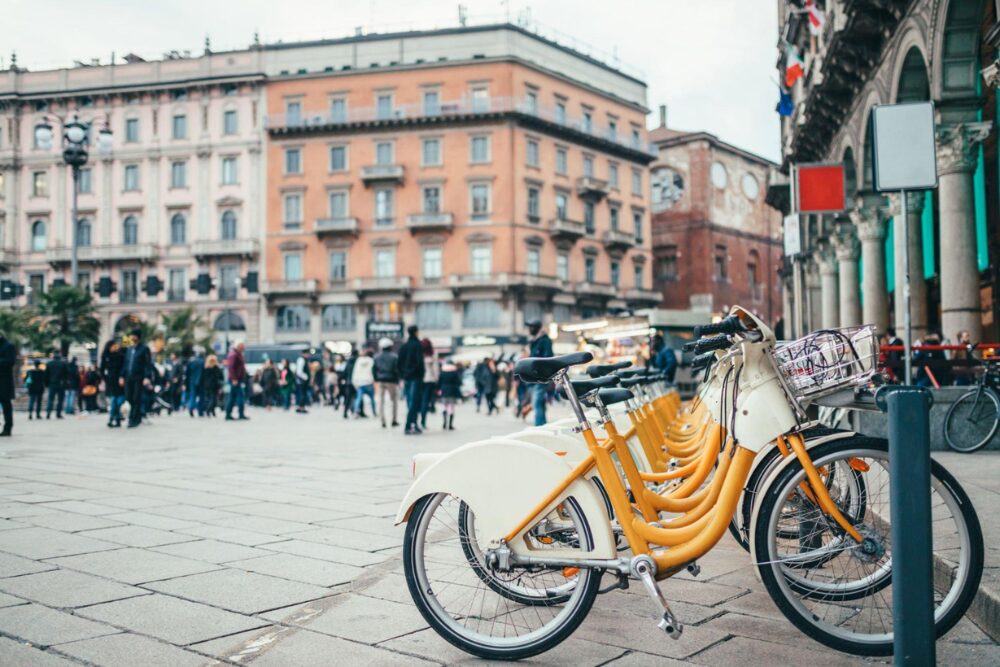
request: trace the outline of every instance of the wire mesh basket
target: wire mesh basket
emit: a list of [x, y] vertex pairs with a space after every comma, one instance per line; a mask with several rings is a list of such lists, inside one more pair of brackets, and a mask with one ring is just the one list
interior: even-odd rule
[[879, 352], [879, 346], [875, 327], [871, 326], [819, 330], [797, 340], [778, 345], [773, 354], [776, 366], [783, 377], [787, 389], [797, 398], [812, 398], [834, 392], [847, 386], [857, 386], [865, 384], [876, 371]]

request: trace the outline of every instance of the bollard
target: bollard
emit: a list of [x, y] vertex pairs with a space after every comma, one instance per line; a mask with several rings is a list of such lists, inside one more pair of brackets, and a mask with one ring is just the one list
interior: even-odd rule
[[929, 390], [911, 386], [885, 386], [875, 395], [878, 406], [888, 414], [890, 494], [894, 639], [894, 661], [896, 665], [932, 666], [936, 663], [934, 617], [932, 543], [930, 498], [930, 451], [929, 412], [933, 399]]

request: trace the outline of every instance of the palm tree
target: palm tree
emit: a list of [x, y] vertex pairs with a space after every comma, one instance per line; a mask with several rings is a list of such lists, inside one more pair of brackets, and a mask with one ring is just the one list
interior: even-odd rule
[[165, 351], [168, 353], [187, 354], [195, 345], [210, 349], [212, 340], [212, 334], [206, 321], [196, 313], [192, 306], [184, 309], [172, 312], [162, 313], [163, 334], [166, 342]]
[[30, 341], [32, 332], [28, 325], [28, 312], [22, 309], [6, 308], [0, 310], [0, 333], [18, 347], [22, 347], [25, 343]]
[[94, 313], [95, 309], [92, 296], [89, 292], [74, 286], [55, 287], [41, 295], [35, 308], [28, 316], [28, 327], [33, 330], [32, 335], [37, 335], [37, 340], [47, 343], [58, 342], [62, 354], [66, 356], [72, 343], [97, 343], [100, 331], [100, 322]]

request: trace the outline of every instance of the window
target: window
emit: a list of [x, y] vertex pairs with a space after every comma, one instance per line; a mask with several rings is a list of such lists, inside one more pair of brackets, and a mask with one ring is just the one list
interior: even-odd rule
[[560, 322], [568, 322], [572, 320], [572, 307], [566, 304], [553, 304], [552, 309], [552, 313], [553, 321]]
[[640, 129], [633, 127], [631, 131], [631, 140], [633, 148], [639, 148], [641, 141]]
[[422, 258], [422, 273], [424, 281], [437, 281], [441, 279], [442, 275], [442, 265], [443, 251], [441, 247], [427, 247], [423, 249]]
[[139, 232], [137, 220], [135, 216], [130, 215], [125, 217], [122, 223], [122, 237], [124, 245], [136, 245], [138, 242], [138, 234]]
[[331, 115], [331, 121], [335, 123], [342, 123], [347, 121], [347, 102], [346, 98], [340, 97], [333, 97], [331, 101], [330, 111]]
[[125, 142], [129, 143], [138, 142], [139, 140], [139, 118], [128, 118], [125, 122]]
[[381, 226], [391, 226], [394, 221], [394, 190], [387, 188], [383, 188], [375, 190], [375, 211], [376, 225]]
[[89, 168], [84, 168], [79, 170], [79, 174], [77, 184], [77, 193], [86, 194], [92, 193], [92, 170]]
[[285, 150], [285, 159], [284, 161], [286, 174], [298, 174], [302, 173], [301, 148], [289, 148]]
[[343, 283], [347, 278], [347, 253], [344, 251], [334, 251], [329, 253], [329, 279], [331, 283]]
[[561, 101], [557, 101], [556, 106], [556, 122], [565, 126], [566, 122], [566, 106], [565, 102]]
[[124, 166], [124, 191], [139, 191], [139, 165], [135, 164], [130, 164]]
[[559, 220], [566, 220], [568, 216], [568, 196], [564, 193], [556, 193], [555, 199], [556, 201], [556, 215]]
[[747, 281], [753, 298], [758, 298], [759, 288], [760, 288], [758, 272], [759, 260], [759, 253], [755, 250], [751, 250], [748, 255], [747, 266]]
[[583, 161], [583, 166], [584, 176], [589, 177], [593, 177], [594, 173], [594, 160], [592, 156], [584, 156]]
[[345, 171], [348, 169], [347, 156], [347, 147], [343, 145], [338, 145], [330, 147], [330, 171]]
[[375, 251], [375, 275], [379, 278], [390, 278], [395, 276], [396, 260], [396, 256], [395, 249], [390, 249], [382, 248]]
[[478, 277], [485, 277], [491, 275], [492, 271], [492, 247], [488, 245], [479, 245], [471, 247], [471, 273]]
[[637, 289], [642, 289], [644, 286], [644, 264], [634, 264], [633, 270], [634, 272], [634, 284]]
[[641, 171], [637, 169], [632, 169], [632, 194], [637, 195], [642, 195], [642, 180]]
[[609, 187], [617, 189], [619, 186], [619, 174], [618, 165], [615, 163], [610, 163], [608, 169], [608, 173]]
[[452, 312], [452, 306], [450, 302], [421, 302], [416, 305], [415, 314], [416, 323], [421, 331], [430, 330], [445, 330], [451, 328]]
[[569, 256], [565, 253], [560, 253], [557, 256], [556, 269], [557, 279], [564, 281], [569, 281]]
[[539, 144], [537, 140], [531, 139], [527, 139], [527, 165], [534, 167], [539, 167]]
[[302, 266], [302, 254], [299, 252], [286, 252], [283, 256], [283, 280], [291, 282], [301, 281], [303, 279]]
[[188, 95], [186, 90], [182, 89], [178, 89], [173, 91], [172, 92], [172, 96], [174, 100], [180, 101], [188, 99]]
[[137, 301], [138, 289], [138, 271], [130, 269], [123, 269], [120, 274], [119, 295], [119, 299], [121, 303], [134, 303]]
[[170, 237], [172, 245], [181, 245], [186, 243], [186, 221], [184, 215], [177, 213], [172, 216], [170, 224]]
[[490, 137], [485, 135], [480, 135], [471, 137], [470, 146], [470, 161], [473, 163], [485, 163], [489, 161], [490, 157]]
[[239, 285], [239, 266], [236, 264], [227, 264], [219, 266], [218, 285], [218, 295], [221, 300], [229, 300], [237, 298]]
[[302, 195], [299, 193], [291, 193], [284, 196], [284, 204], [283, 208], [284, 220], [284, 226], [289, 229], [295, 229], [301, 226], [302, 220]]
[[728, 281], [728, 259], [726, 246], [722, 245], [716, 245], [714, 253], [714, 279], [719, 282], [724, 282]]
[[437, 115], [440, 111], [440, 95], [439, 91], [433, 90], [424, 91], [423, 98], [423, 110], [425, 115]]
[[222, 170], [222, 185], [234, 185], [238, 183], [237, 166], [237, 157], [224, 157], [221, 162]]
[[297, 125], [302, 123], [302, 109], [301, 102], [297, 100], [288, 100], [286, 103], [286, 121], [288, 125]]
[[528, 217], [530, 222], [537, 222], [540, 218], [540, 190], [536, 187], [528, 187], [528, 198], [527, 202], [528, 208]]
[[40, 296], [45, 293], [45, 274], [39, 273], [33, 273], [28, 275], [28, 283], [29, 289], [27, 297], [28, 304], [32, 304], [36, 303]]
[[344, 191], [331, 191], [329, 194], [329, 214], [332, 219], [342, 219], [348, 217], [348, 194]]
[[434, 138], [427, 138], [422, 140], [422, 166], [437, 166], [441, 164], [441, 146], [440, 139]]
[[568, 159], [567, 150], [564, 148], [557, 148], [556, 153], [556, 174], [566, 175], [568, 168]]
[[488, 111], [490, 107], [489, 90], [485, 87], [476, 87], [471, 90], [472, 104], [472, 110], [475, 112], [483, 112]]
[[377, 110], [377, 115], [378, 119], [389, 119], [392, 117], [393, 109], [393, 97], [391, 93], [383, 93], [378, 95], [376, 104]]
[[238, 118], [237, 111], [233, 109], [229, 110], [225, 110], [223, 114], [223, 133], [227, 135], [232, 135], [238, 133]]
[[394, 147], [392, 142], [378, 142], [376, 145], [376, 164], [381, 165], [389, 165], [393, 164], [394, 158]]
[[36, 220], [31, 227], [31, 250], [34, 252], [38, 252], [45, 251], [47, 246], [46, 226], [46, 222], [42, 220]]
[[297, 332], [308, 331], [310, 327], [310, 311], [308, 307], [303, 305], [291, 305], [278, 307], [276, 314], [276, 329], [280, 332]]
[[42, 171], [38, 171], [32, 173], [32, 195], [36, 197], [48, 197], [47, 178], [47, 172]]
[[540, 262], [541, 262], [539, 249], [535, 248], [529, 248], [527, 252], [527, 273], [530, 275], [536, 276], [540, 274]]
[[496, 301], [492, 300], [473, 300], [465, 302], [463, 309], [463, 326], [473, 328], [483, 328], [496, 327], [500, 326], [501, 312], [500, 304]]
[[90, 221], [85, 218], [77, 220], [76, 233], [76, 237], [77, 245], [83, 247], [87, 247], [91, 245], [91, 235], [92, 227]]
[[187, 186], [186, 169], [187, 165], [186, 161], [176, 161], [171, 163], [171, 188], [186, 188]]
[[610, 261], [610, 281], [613, 286], [618, 287], [620, 283], [620, 262], [616, 261]]
[[585, 282], [595, 282], [596, 278], [596, 259], [592, 256], [587, 256], [585, 259]]
[[172, 139], [185, 139], [187, 136], [187, 116], [182, 114], [173, 115], [172, 122]]
[[323, 330], [353, 330], [356, 326], [355, 309], [353, 305], [347, 304], [332, 304], [324, 307], [322, 313], [322, 326]]
[[489, 218], [490, 210], [490, 185], [486, 183], [477, 183], [471, 185], [470, 189], [471, 207], [471, 218], [474, 220], [483, 220]]
[[609, 208], [610, 214], [610, 227], [612, 231], [619, 231], [619, 226], [620, 212], [618, 207], [614, 206]]
[[424, 186], [422, 193], [422, 207], [423, 213], [432, 214], [440, 213], [441, 207], [441, 190], [439, 186]]
[[187, 287], [186, 271], [182, 268], [171, 268], [168, 273], [167, 300], [175, 302], [184, 301], [186, 297]]
[[588, 201], [584, 203], [584, 217], [585, 233], [592, 235], [596, 232], [595, 213], [595, 207], [593, 202]]
[[538, 97], [537, 92], [533, 90], [529, 90], [526, 95], [526, 99], [525, 99], [527, 111], [532, 114], [537, 114], [538, 108]]
[[544, 320], [545, 314], [544, 304], [542, 302], [533, 300], [524, 302], [522, 312], [523, 321], [527, 322]]
[[671, 245], [663, 247], [662, 254], [656, 260], [656, 280], [666, 282], [676, 281], [678, 278], [678, 255], [676, 246]]
[[633, 211], [633, 218], [634, 234], [636, 243], [639, 244], [643, 243], [644, 238], [643, 219], [643, 214], [639, 211]]
[[609, 119], [607, 131], [608, 137], [611, 141], [617, 141], [617, 121], [613, 119]]
[[221, 223], [220, 236], [222, 240], [235, 240], [237, 236], [237, 221], [236, 214], [231, 210], [226, 210], [221, 217]]
[[584, 110], [583, 113], [582, 130], [588, 133], [591, 133], [593, 128], [592, 116], [592, 112], [588, 110]]

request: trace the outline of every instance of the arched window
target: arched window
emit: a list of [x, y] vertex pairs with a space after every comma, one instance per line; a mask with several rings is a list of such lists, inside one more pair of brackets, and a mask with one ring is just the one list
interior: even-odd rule
[[172, 216], [170, 224], [170, 236], [172, 245], [182, 245], [186, 243], [186, 221], [183, 215], [179, 213]]
[[130, 214], [123, 220], [123, 243], [126, 245], [136, 245], [138, 242], [138, 224], [136, 218]]
[[276, 327], [278, 332], [295, 332], [308, 331], [310, 327], [310, 312], [308, 307], [300, 305], [280, 306], [276, 314]]
[[760, 263], [758, 250], [754, 249], [751, 249], [748, 254], [747, 265], [747, 275], [748, 285], [752, 292], [757, 292], [759, 285], [759, 265]]
[[82, 218], [77, 221], [76, 238], [78, 246], [83, 247], [91, 246], [91, 224], [88, 218]]
[[42, 220], [37, 220], [32, 224], [31, 231], [31, 250], [35, 252], [45, 251], [47, 246], [46, 222]]
[[227, 210], [222, 214], [221, 223], [221, 238], [224, 240], [235, 240], [237, 235], [237, 219], [235, 213], [231, 210]]
[[214, 324], [215, 331], [246, 331], [245, 321], [236, 313], [232, 311], [226, 311], [217, 317]]

